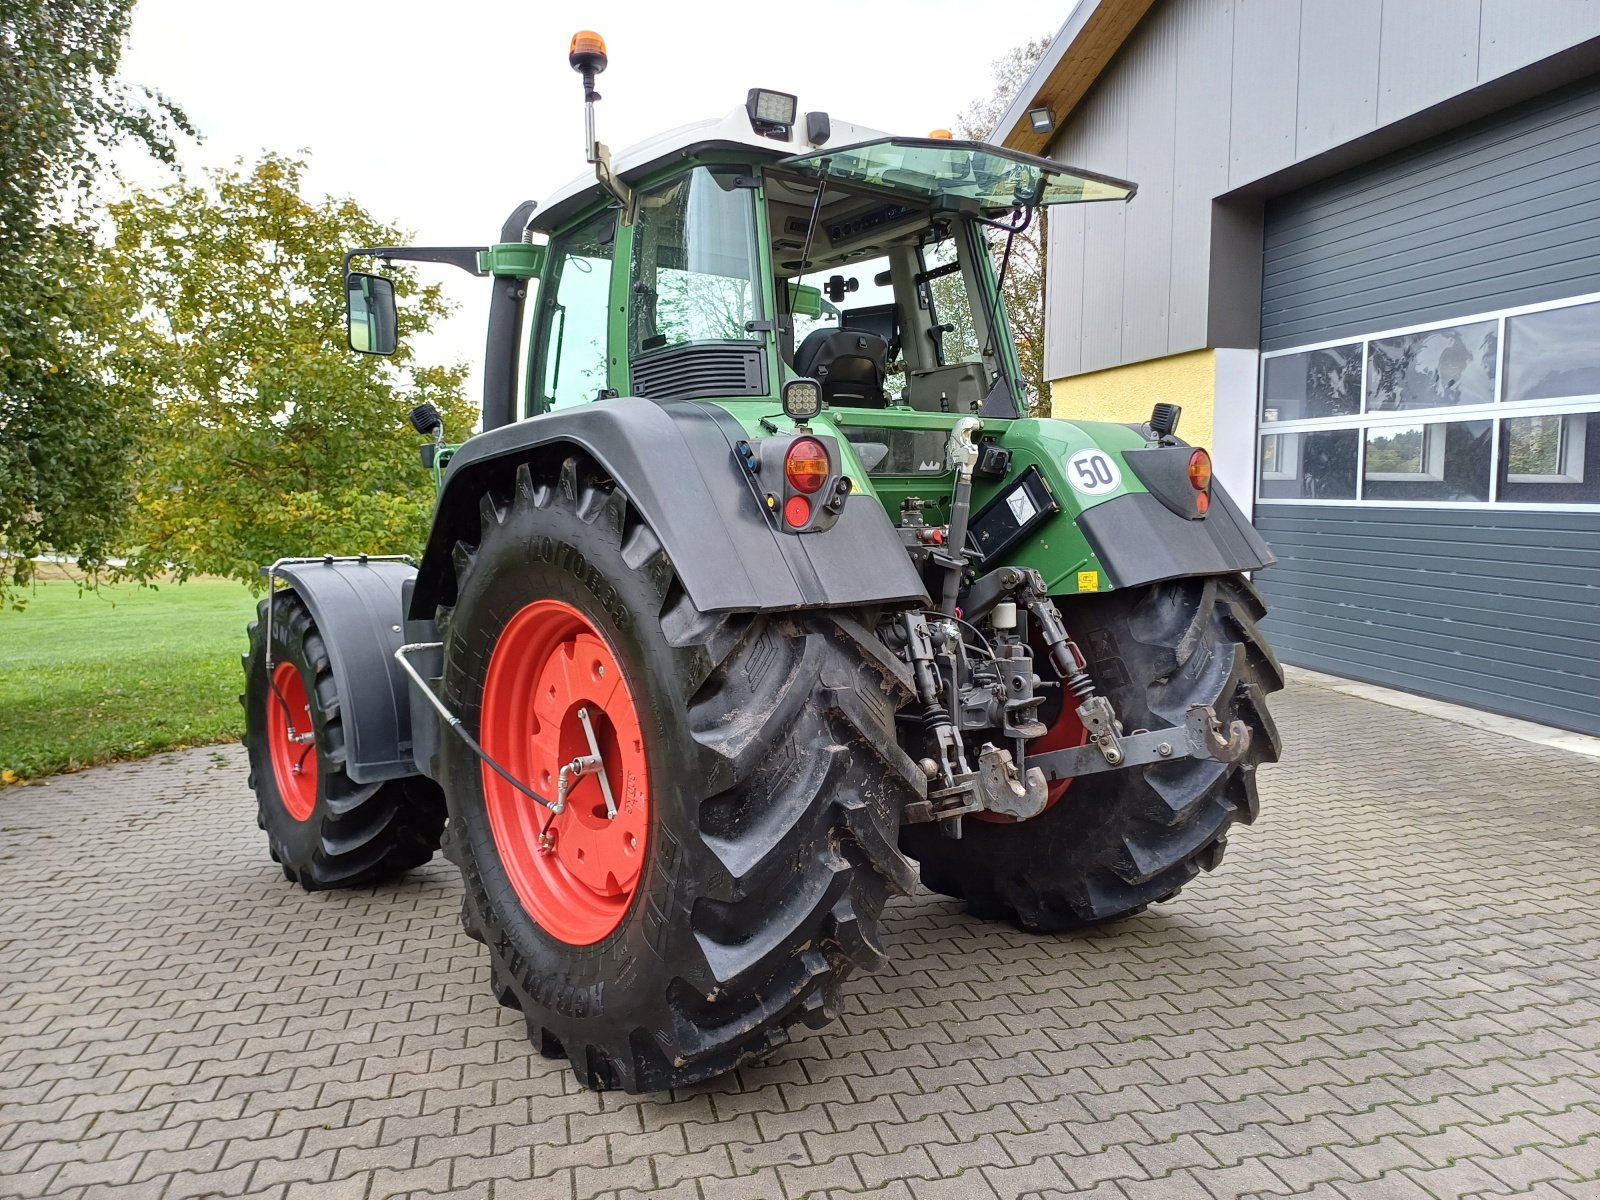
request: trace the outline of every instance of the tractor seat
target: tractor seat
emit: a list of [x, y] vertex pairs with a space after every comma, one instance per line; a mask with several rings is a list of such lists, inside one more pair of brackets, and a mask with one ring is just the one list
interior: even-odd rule
[[889, 348], [882, 337], [865, 331], [822, 328], [809, 333], [793, 356], [797, 374], [818, 380], [823, 399], [830, 404], [881, 407], [886, 404], [884, 389]]

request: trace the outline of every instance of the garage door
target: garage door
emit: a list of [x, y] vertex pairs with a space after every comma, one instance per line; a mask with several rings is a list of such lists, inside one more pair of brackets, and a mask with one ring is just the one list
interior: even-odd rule
[[1258, 430], [1256, 521], [1281, 560], [1259, 580], [1272, 608], [1268, 627], [1286, 661], [1600, 735], [1600, 81], [1562, 91], [1273, 202], [1267, 210], [1262, 316], [1263, 362]]

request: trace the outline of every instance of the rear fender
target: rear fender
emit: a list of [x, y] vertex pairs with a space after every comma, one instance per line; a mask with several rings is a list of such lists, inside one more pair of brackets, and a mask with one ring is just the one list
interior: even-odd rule
[[[1151, 449], [1139, 426], [1053, 419], [1011, 421], [995, 440], [1012, 453], [1012, 467], [1007, 479], [975, 489], [975, 509], [1003, 506], [1022, 472], [1037, 467], [1059, 510], [982, 566], [986, 569], [1006, 564], [1031, 567], [1042, 572], [1053, 595], [1099, 592], [1139, 586], [1165, 579], [1228, 574], [1259, 569], [1276, 561], [1269, 549], [1219, 483], [1211, 484], [1209, 513], [1200, 517], [1187, 476], [1188, 447]], [[1093, 473], [1097, 453], [1103, 461]]]
[[827, 531], [799, 534], [783, 532], [768, 514], [734, 448], [746, 435], [737, 421], [715, 404], [616, 398], [553, 412], [479, 434], [464, 444], [450, 461], [408, 613], [415, 620], [433, 619], [437, 606], [455, 603], [452, 551], [456, 542], [476, 543], [480, 535], [480, 497], [491, 488], [509, 488], [518, 463], [581, 450], [615, 481], [661, 542], [685, 591], [701, 612], [776, 611], [818, 607], [927, 605], [928, 599], [921, 580], [882, 507], [864, 495], [846, 502], [837, 522]]
[[300, 596], [309, 610], [326, 648], [338, 695], [347, 753], [346, 772], [355, 783], [373, 783], [417, 774], [412, 755], [412, 726], [406, 677], [393, 656], [403, 641], [403, 591], [417, 573], [409, 563], [390, 561], [328, 560], [281, 565], [274, 572]]

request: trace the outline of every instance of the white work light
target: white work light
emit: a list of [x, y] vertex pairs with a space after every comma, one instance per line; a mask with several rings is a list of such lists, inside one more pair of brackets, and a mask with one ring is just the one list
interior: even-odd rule
[[771, 135], [779, 133], [786, 135], [796, 122], [797, 114], [797, 96], [764, 89], [751, 89], [747, 96], [746, 108], [752, 127], [756, 132]]
[[1036, 134], [1047, 134], [1053, 131], [1055, 127], [1055, 120], [1052, 112], [1047, 106], [1029, 110], [1027, 114], [1032, 131]]

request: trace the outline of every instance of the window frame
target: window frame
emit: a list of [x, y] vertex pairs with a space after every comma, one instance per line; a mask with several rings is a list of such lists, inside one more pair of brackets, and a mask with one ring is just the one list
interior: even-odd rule
[[[1345, 335], [1263, 352], [1258, 366], [1252, 453], [1256, 505], [1355, 506], [1477, 511], [1485, 508], [1593, 514], [1600, 511], [1600, 503], [1517, 501], [1500, 499], [1503, 422], [1519, 418], [1546, 416], [1600, 418], [1600, 393], [1549, 400], [1509, 402], [1505, 398], [1507, 320], [1528, 314], [1600, 303], [1600, 291], [1557, 300], [1519, 305], [1394, 328]], [[1371, 343], [1392, 338], [1490, 321], [1496, 322], [1494, 397], [1485, 403], [1368, 412], [1366, 408]], [[1376, 429], [1485, 420], [1491, 423], [1489, 499], [1485, 501], [1441, 501], [1368, 498], [1365, 494], [1367, 432]], [[1354, 414], [1264, 422], [1267, 365], [1271, 360], [1350, 345], [1361, 344], [1360, 412]], [[1298, 478], [1298, 472], [1262, 471], [1262, 440], [1279, 434], [1351, 429], [1358, 430], [1357, 495], [1355, 499], [1321, 499], [1306, 497], [1271, 497], [1262, 495], [1263, 482]], [[1583, 438], [1572, 434], [1577, 446], [1570, 453], [1565, 444], [1568, 433], [1563, 422], [1563, 468], [1583, 469]], [[1504, 483], [1582, 483], [1581, 477], [1508, 475]], [[1406, 475], [1402, 479], [1420, 481], [1432, 476]], [[1437, 439], [1442, 455], [1443, 439]]]
[[1586, 455], [1587, 423], [1592, 411], [1573, 414], [1524, 414], [1512, 417], [1503, 417], [1504, 422], [1522, 419], [1537, 419], [1542, 416], [1553, 415], [1561, 422], [1558, 438], [1557, 462], [1558, 470], [1554, 473], [1518, 473], [1507, 470], [1505, 483], [1522, 484], [1581, 484], [1584, 480], [1583, 474]]

